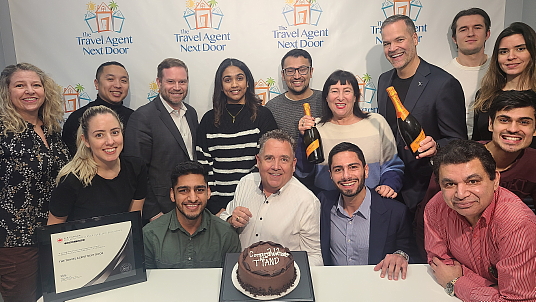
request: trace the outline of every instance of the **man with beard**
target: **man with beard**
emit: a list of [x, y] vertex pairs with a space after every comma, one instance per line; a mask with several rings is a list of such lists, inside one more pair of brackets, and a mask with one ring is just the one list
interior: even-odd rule
[[156, 268], [193, 268], [222, 267], [226, 253], [241, 252], [240, 243], [237, 233], [226, 223], [205, 209], [210, 193], [206, 175], [201, 164], [191, 161], [181, 163], [175, 167], [171, 175], [172, 186], [169, 192], [170, 199], [175, 203], [175, 209], [146, 225], [143, 230], [145, 257], [145, 265], [147, 269]]
[[[443, 145], [454, 139], [467, 139], [467, 131], [465, 119], [465, 104], [463, 90], [458, 80], [440, 68], [428, 63], [417, 55], [418, 38], [415, 25], [409, 17], [404, 15], [393, 15], [382, 23], [381, 32], [385, 57], [392, 65], [393, 69], [382, 74], [378, 81], [378, 94], [377, 99], [379, 113], [385, 117], [395, 136], [399, 157], [403, 160], [405, 167], [403, 183], [403, 187], [398, 197], [407, 205], [411, 212], [415, 212], [416, 205], [422, 200], [426, 191], [432, 171], [428, 158], [436, 153], [438, 144]], [[390, 86], [394, 87], [406, 109], [420, 122], [426, 136], [421, 142], [418, 150], [420, 154], [416, 156], [408, 149], [397, 128], [397, 117], [394, 107], [389, 99], [386, 90]]]
[[142, 213], [145, 222], [154, 220], [161, 215], [170, 211], [174, 208], [174, 204], [169, 198], [169, 176], [172, 170], [178, 163], [188, 160], [195, 160], [195, 140], [198, 121], [196, 110], [184, 101], [187, 95], [189, 79], [187, 66], [183, 61], [173, 58], [166, 58], [158, 65], [156, 82], [159, 88], [159, 95], [152, 101], [140, 107], [131, 115], [128, 126], [125, 131], [125, 154], [140, 157], [145, 160], [148, 167], [148, 190]]
[[281, 76], [288, 88], [288, 91], [274, 98], [266, 103], [266, 107], [270, 109], [276, 121], [279, 128], [285, 130], [297, 141], [299, 133], [297, 128], [298, 122], [303, 115], [303, 104], [308, 103], [310, 104], [313, 117], [320, 117], [322, 113], [322, 91], [314, 90], [308, 87], [313, 74], [312, 57], [306, 50], [300, 49], [293, 49], [284, 55], [281, 61]]
[[321, 202], [321, 247], [324, 265], [370, 265], [377, 264], [373, 270], [381, 270], [381, 278], [388, 276], [388, 280], [398, 280], [400, 274], [402, 279], [406, 278], [409, 256], [412, 252], [412, 230], [407, 207], [398, 201], [381, 197], [379, 194], [365, 186], [365, 180], [368, 176], [368, 168], [362, 150], [352, 143], [342, 142], [335, 146], [329, 153], [328, 162], [331, 178], [339, 191], [323, 191], [318, 195]]
[[490, 61], [484, 51], [485, 43], [490, 35], [491, 20], [487, 13], [483, 10], [479, 8], [470, 8], [459, 12], [454, 18], [451, 25], [452, 40], [456, 44], [458, 52], [456, 57], [443, 68], [460, 81], [465, 95], [466, 117], [468, 136], [472, 136], [474, 117], [474, 111], [473, 107], [477, 90], [479, 89], [482, 78], [488, 69]]

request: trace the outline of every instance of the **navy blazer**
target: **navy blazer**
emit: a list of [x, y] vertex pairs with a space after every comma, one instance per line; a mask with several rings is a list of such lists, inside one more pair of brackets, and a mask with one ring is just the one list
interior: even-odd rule
[[[440, 145], [446, 145], [451, 139], [467, 139], [465, 100], [463, 90], [458, 80], [442, 69], [425, 61], [421, 57], [420, 62], [409, 88], [404, 103], [405, 108], [420, 122], [426, 135], [432, 137]], [[417, 160], [410, 151], [405, 149], [405, 144], [396, 126], [396, 121], [388, 120], [396, 140], [398, 153], [405, 165], [404, 184], [400, 193], [407, 206], [414, 212], [416, 206], [423, 198], [429, 182], [432, 170], [427, 158]], [[387, 106], [393, 106], [385, 89], [391, 85], [397, 71], [393, 69], [382, 74], [378, 81], [378, 93], [377, 97], [379, 113], [387, 119]]]
[[[414, 263], [414, 242], [411, 223], [408, 213], [407, 207], [403, 204], [395, 200], [384, 198], [373, 190], [368, 190], [371, 194], [371, 208], [368, 265], [376, 265], [388, 255], [400, 249], [410, 255], [410, 261]], [[331, 225], [331, 209], [337, 204], [340, 195], [340, 191], [322, 191], [318, 196], [321, 203], [320, 232], [321, 249], [324, 265], [334, 265], [331, 256], [330, 247]]]
[[[138, 108], [130, 117], [125, 133], [125, 153], [143, 158], [148, 166], [148, 188], [142, 214], [144, 219], [150, 219], [160, 212], [166, 213], [174, 208], [174, 203], [171, 202], [169, 193], [171, 185], [170, 177], [173, 168], [179, 163], [190, 159], [183, 139], [181, 134], [159, 95], [154, 100]], [[196, 130], [198, 126], [198, 120], [196, 110], [191, 106], [185, 103], [187, 108], [185, 115], [191, 132], [193, 156], [195, 161]]]

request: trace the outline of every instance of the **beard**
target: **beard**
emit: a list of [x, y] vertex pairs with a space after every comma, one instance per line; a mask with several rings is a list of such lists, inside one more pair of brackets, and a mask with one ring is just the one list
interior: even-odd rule
[[365, 187], [364, 174], [363, 176], [361, 179], [361, 180], [356, 178], [343, 180], [341, 180], [345, 182], [348, 181], [357, 181], [359, 184], [356, 190], [355, 191], [349, 190], [340, 189], [340, 187], [338, 187], [341, 194], [346, 197], [353, 197], [360, 193], [364, 188]]
[[298, 91], [293, 89], [292, 88], [287, 86], [288, 90], [291, 92], [293, 93], [291, 94], [297, 95], [301, 95], [305, 93], [309, 87], [309, 85], [305, 86], [304, 86], [302, 90]]
[[188, 214], [183, 211], [182, 207], [181, 207], [177, 205], [176, 204], [176, 208], [186, 219], [191, 220], [195, 220], [199, 218], [202, 214], [204, 210], [204, 208], [200, 208], [200, 211], [197, 213], [188, 213]]

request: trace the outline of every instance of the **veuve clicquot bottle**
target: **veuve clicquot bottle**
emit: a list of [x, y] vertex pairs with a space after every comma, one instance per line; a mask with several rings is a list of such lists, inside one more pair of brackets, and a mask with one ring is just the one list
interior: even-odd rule
[[418, 150], [420, 142], [425, 138], [425, 134], [420, 124], [416, 118], [412, 115], [409, 112], [402, 104], [394, 87], [390, 85], [386, 90], [393, 104], [396, 111], [398, 129], [404, 141], [413, 154], [416, 156], [421, 153]]
[[[323, 149], [321, 139], [318, 131], [314, 125], [311, 129], [305, 130], [304, 135], [304, 143], [306, 150], [306, 156], [308, 161], [315, 164], [322, 163], [324, 159]], [[311, 111], [309, 103], [304, 103], [303, 106], [305, 115], [311, 116]]]

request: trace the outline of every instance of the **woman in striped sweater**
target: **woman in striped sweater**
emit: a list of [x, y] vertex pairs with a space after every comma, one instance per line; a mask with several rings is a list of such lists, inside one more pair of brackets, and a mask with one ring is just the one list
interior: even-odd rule
[[236, 59], [228, 58], [221, 63], [216, 73], [214, 85], [213, 102], [213, 109], [208, 111], [203, 117], [197, 131], [197, 143], [196, 150], [198, 161], [206, 167], [211, 180], [209, 184], [212, 192], [207, 208], [214, 214], [218, 214], [225, 209], [228, 202], [232, 200], [236, 186], [241, 178], [255, 169], [255, 157], [258, 152], [258, 140], [265, 133], [278, 127], [270, 110], [262, 106], [254, 91], [254, 81], [251, 71], [242, 61]]

